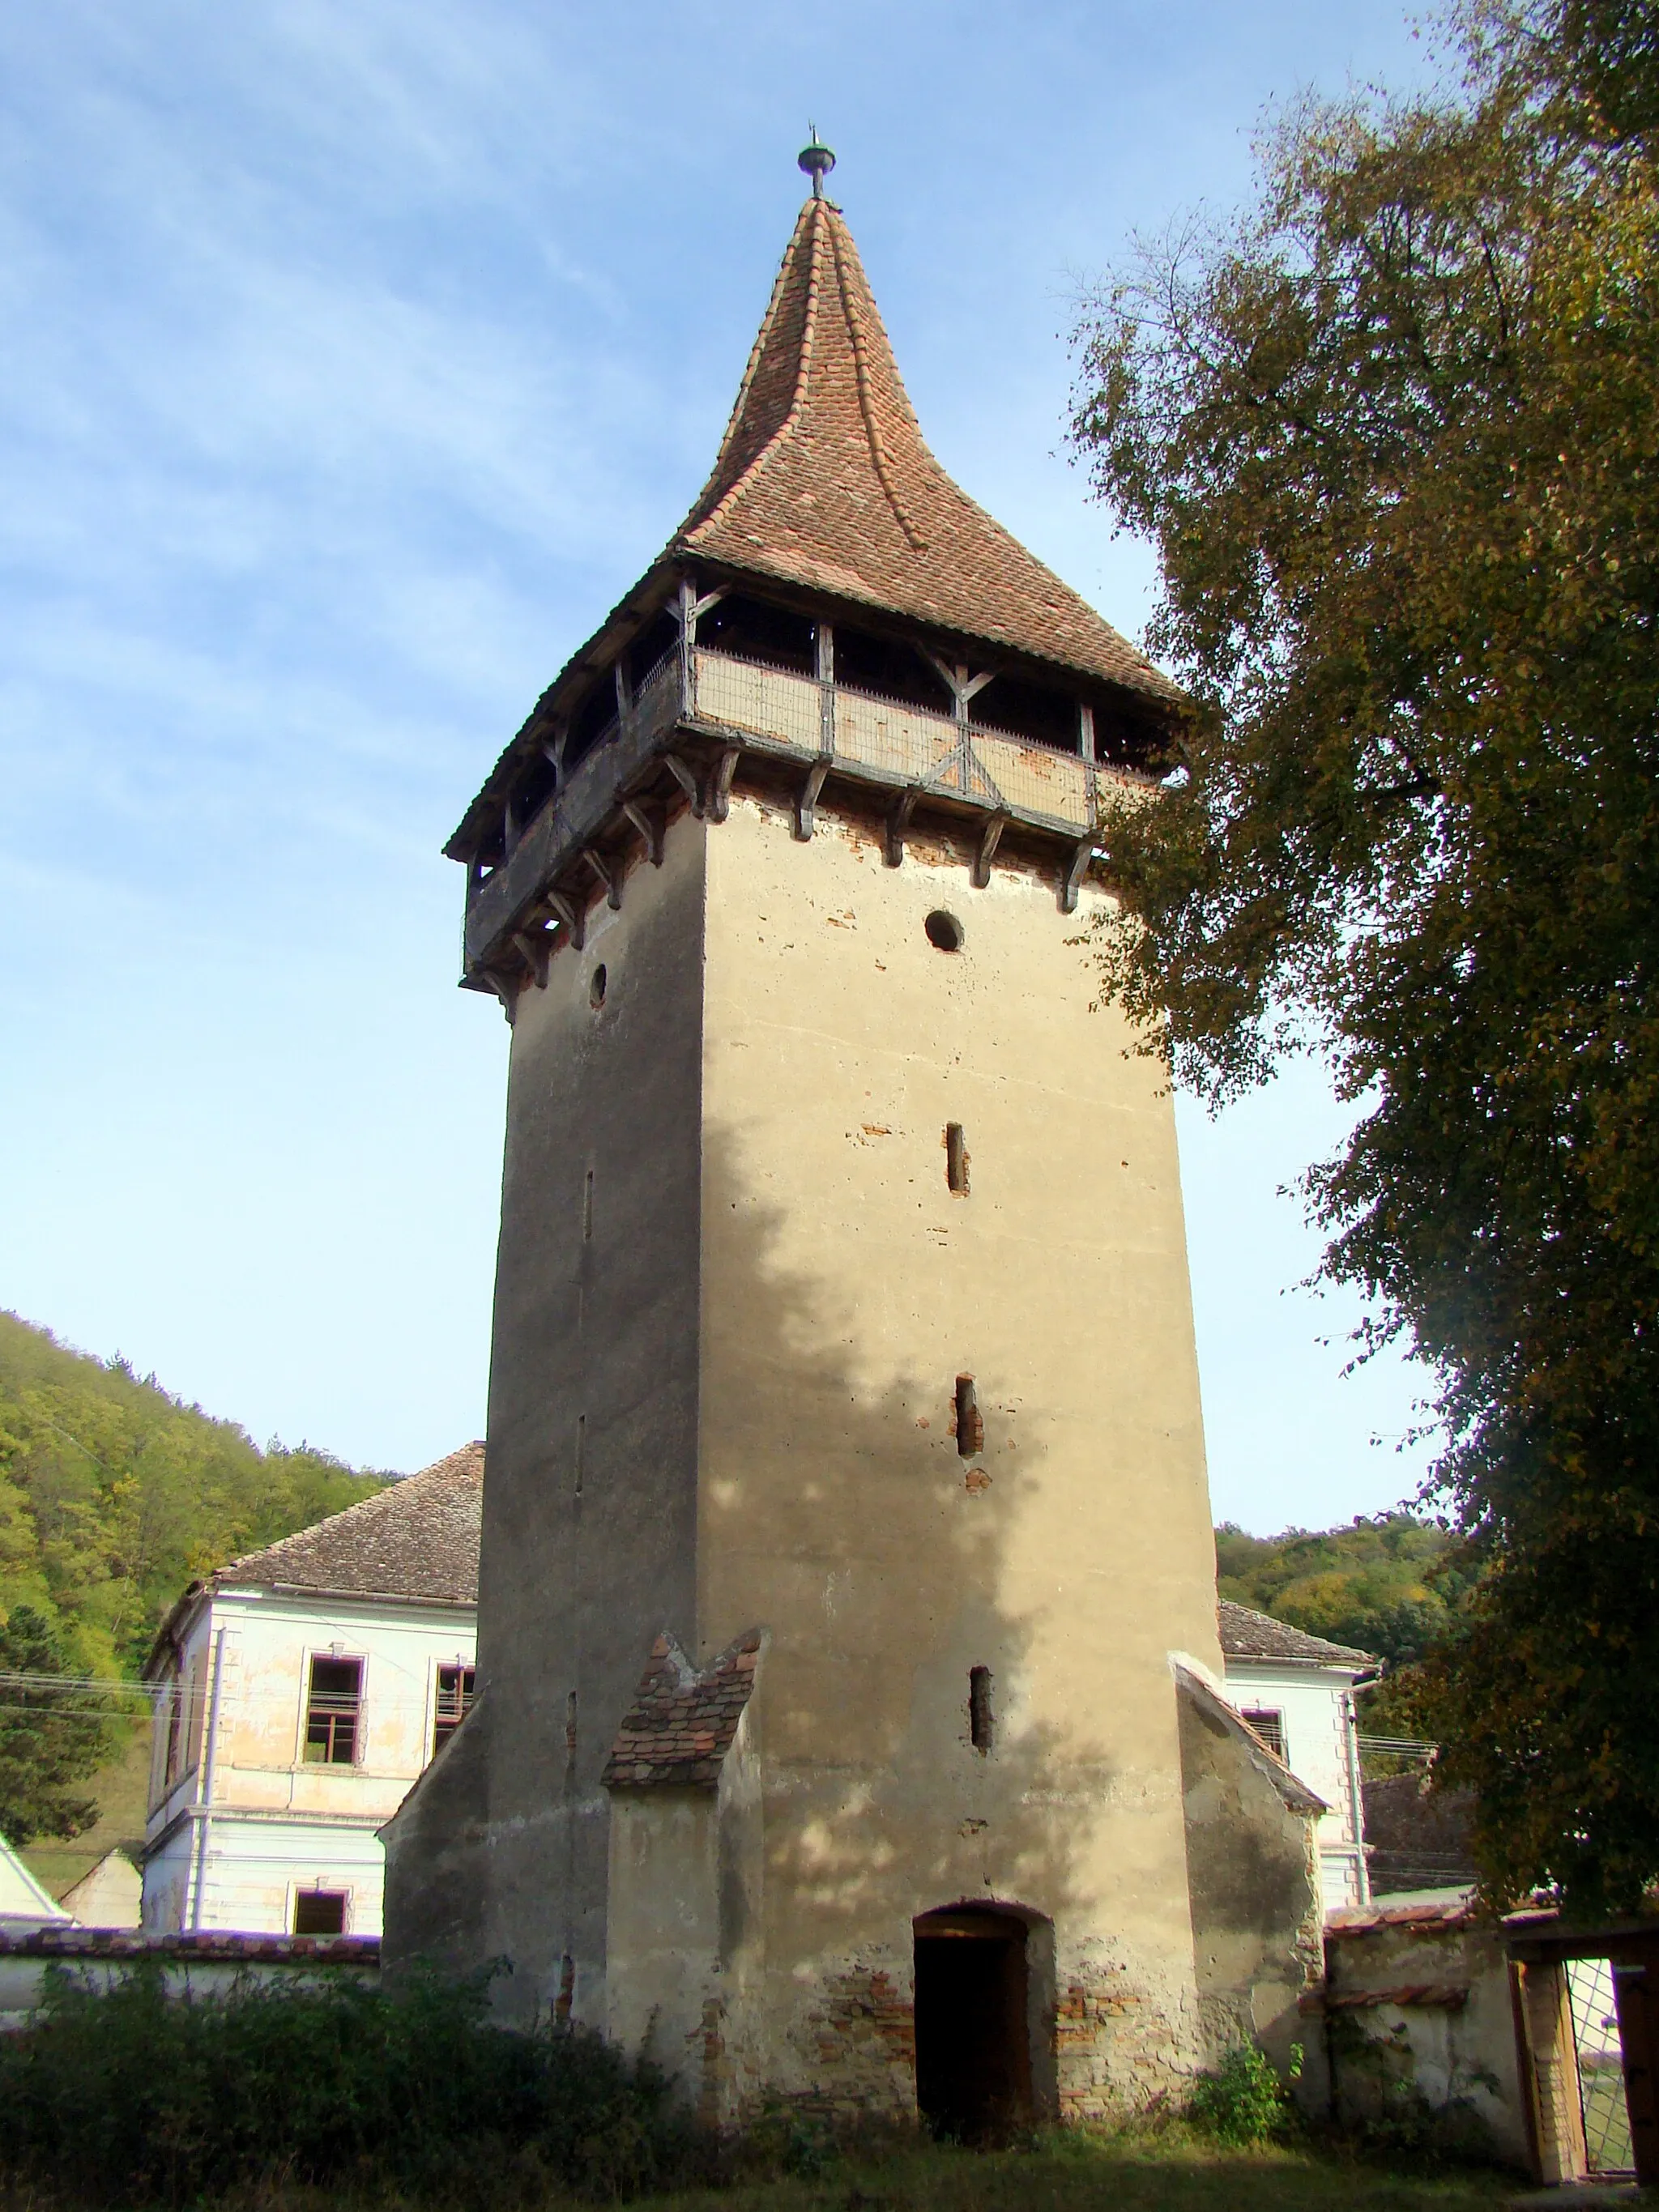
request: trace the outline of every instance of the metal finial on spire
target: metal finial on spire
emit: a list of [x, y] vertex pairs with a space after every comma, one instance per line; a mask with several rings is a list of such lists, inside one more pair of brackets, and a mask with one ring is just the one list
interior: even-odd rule
[[809, 123], [811, 142], [798, 155], [798, 167], [811, 176], [814, 198], [823, 198], [823, 179], [836, 165], [836, 155], [830, 149], [819, 141], [815, 123]]

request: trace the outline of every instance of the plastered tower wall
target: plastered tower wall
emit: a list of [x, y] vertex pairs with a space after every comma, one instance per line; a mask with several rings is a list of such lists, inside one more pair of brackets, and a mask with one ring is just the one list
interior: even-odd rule
[[[868, 830], [842, 818], [795, 842], [780, 811], [741, 799], [708, 843], [698, 1638], [705, 1656], [753, 1621], [773, 1636], [757, 1697], [765, 1780], [765, 2024], [795, 2088], [824, 2084], [823, 2022], [874, 1976], [908, 1988], [912, 1916], [962, 1898], [1001, 1898], [1053, 1919], [1060, 1999], [1111, 2007], [1109, 2036], [1074, 2038], [1062, 2094], [1130, 2094], [1191, 2045], [1192, 1959], [1171, 1645], [1216, 1660], [1212, 1548], [1173, 1118], [1157, 1063], [1133, 1054], [1120, 1017], [1091, 1011], [1095, 971], [1046, 883], [1009, 867], [976, 891], [956, 854], [919, 849], [890, 871]], [[987, 1755], [969, 1742], [969, 1674], [991, 1668], [996, 1743]], [[961, 1455], [954, 1421], [957, 1376], [971, 1375], [985, 1427], [983, 1452]], [[945, 1129], [960, 1122], [970, 1157], [967, 1195], [947, 1188]], [[936, 951], [924, 925], [941, 908], [964, 925], [960, 951]]]
[[508, 2017], [569, 2003], [577, 2015], [602, 2021], [608, 1806], [599, 1776], [653, 1638], [666, 1621], [690, 1634], [696, 1613], [702, 1038], [705, 824], [688, 816], [676, 824], [661, 866], [635, 871], [623, 911], [599, 908], [586, 948], [555, 963], [545, 989], [526, 993], [513, 1033], [493, 1340], [478, 1661], [489, 1731], [485, 1835], [472, 1875], [485, 1893], [484, 1955], [508, 1955], [515, 1971], [497, 1997]]

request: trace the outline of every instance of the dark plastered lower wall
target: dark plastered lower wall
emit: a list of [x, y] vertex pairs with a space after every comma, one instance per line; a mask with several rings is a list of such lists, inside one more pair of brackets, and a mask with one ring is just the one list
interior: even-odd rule
[[484, 1923], [489, 1836], [484, 1811], [489, 1713], [487, 1698], [475, 1705], [380, 1832], [386, 1853], [386, 1975], [391, 1986], [415, 1964], [428, 1965], [448, 1975], [476, 1972], [487, 1954]]
[[1255, 2041], [1285, 2075], [1297, 2065], [1294, 2046], [1303, 2045], [1302, 2071], [1310, 2057], [1300, 2001], [1318, 1984], [1321, 1972], [1322, 1912], [1315, 1831], [1322, 1802], [1259, 1745], [1220, 1696], [1198, 1675], [1176, 1669], [1188, 1864], [1197, 1981], [1206, 2045], [1212, 2061], [1239, 2042]]

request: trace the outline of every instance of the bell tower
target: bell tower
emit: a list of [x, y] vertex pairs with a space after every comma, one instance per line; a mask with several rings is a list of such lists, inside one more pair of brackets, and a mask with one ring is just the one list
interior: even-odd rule
[[1212, 1545], [1174, 1122], [1160, 1075], [1097, 990], [1079, 928], [1111, 897], [1100, 854], [1115, 808], [1151, 803], [1182, 701], [1164, 676], [958, 489], [925, 445], [817, 140], [801, 160], [811, 178], [710, 478], [669, 546], [544, 694], [447, 848], [466, 867], [465, 983], [497, 997], [513, 1029], [489, 1399], [477, 1705], [388, 1830], [387, 1957], [514, 1963], [495, 1996], [507, 2018], [572, 2017], [650, 2051], [716, 2119], [779, 2094], [833, 2109], [1091, 2113], [1134, 2101], [1195, 2063], [1206, 1987], [1191, 1907], [1180, 1681], [1219, 1669]]

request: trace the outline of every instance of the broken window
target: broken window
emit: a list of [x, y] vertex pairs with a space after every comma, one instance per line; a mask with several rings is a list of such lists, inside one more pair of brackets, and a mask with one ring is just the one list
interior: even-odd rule
[[1283, 1760], [1286, 1757], [1283, 1712], [1275, 1709], [1250, 1709], [1243, 1711], [1242, 1717], [1276, 1755]]
[[984, 1425], [982, 1415], [977, 1405], [975, 1381], [971, 1376], [961, 1375], [957, 1378], [955, 1396], [957, 1449], [960, 1456], [969, 1457], [982, 1450], [984, 1444]]
[[946, 1125], [945, 1134], [948, 1188], [953, 1194], [967, 1194], [969, 1190], [969, 1156], [965, 1145], [963, 1125], [951, 1121]]
[[994, 1744], [994, 1723], [992, 1698], [993, 1680], [991, 1670], [983, 1665], [972, 1668], [969, 1672], [969, 1733], [972, 1747], [980, 1753], [988, 1753]]
[[293, 1933], [297, 1936], [328, 1936], [343, 1935], [345, 1930], [349, 1892], [319, 1890], [296, 1891], [294, 1902]]
[[437, 1687], [433, 1748], [434, 1756], [459, 1726], [475, 1699], [476, 1669], [471, 1665], [457, 1664], [440, 1666], [437, 1671]]
[[352, 1765], [356, 1759], [362, 1701], [362, 1660], [319, 1656], [312, 1659], [303, 1758], [306, 1763]]

